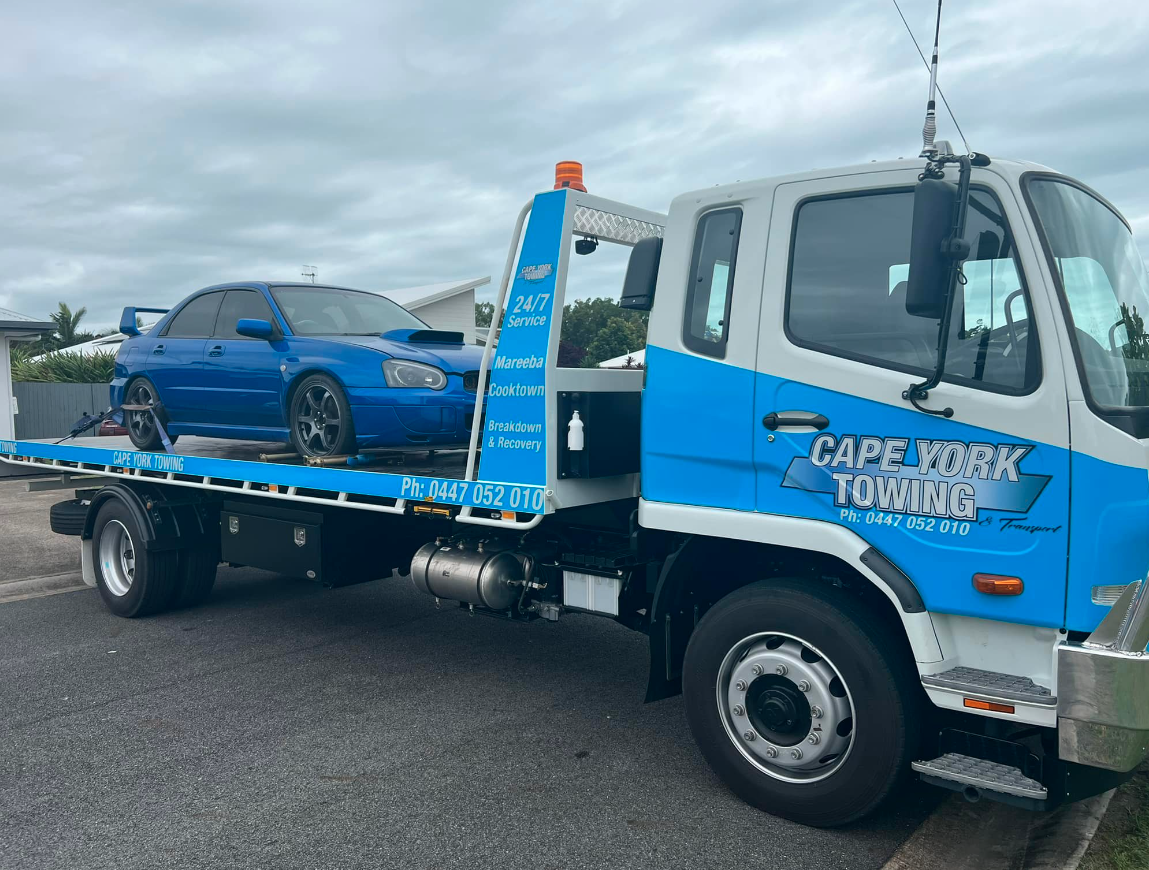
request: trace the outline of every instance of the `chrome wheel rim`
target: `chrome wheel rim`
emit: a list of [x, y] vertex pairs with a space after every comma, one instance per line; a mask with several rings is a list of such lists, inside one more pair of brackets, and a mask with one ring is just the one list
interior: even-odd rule
[[322, 385], [314, 385], [304, 391], [299, 403], [295, 423], [296, 431], [300, 442], [306, 450], [314, 455], [327, 455], [334, 451], [340, 440], [343, 425], [338, 401], [331, 391]]
[[[128, 411], [127, 416], [128, 428], [135, 441], [141, 443], [146, 442], [154, 432], [155, 424], [151, 411]], [[139, 382], [132, 386], [127, 404], [138, 405], [154, 406], [155, 402], [154, 396], [149, 386], [143, 382]]]
[[809, 783], [822, 780], [836, 772], [848, 758], [854, 743], [855, 708], [847, 685], [839, 670], [820, 650], [798, 637], [780, 632], [762, 632], [743, 639], [728, 652], [719, 669], [716, 690], [717, 709], [729, 738], [745, 759], [768, 776], [788, 782]]
[[119, 520], [111, 520], [103, 529], [100, 536], [99, 557], [102, 575], [109, 592], [118, 597], [127, 594], [133, 582], [135, 569], [135, 548], [127, 528]]

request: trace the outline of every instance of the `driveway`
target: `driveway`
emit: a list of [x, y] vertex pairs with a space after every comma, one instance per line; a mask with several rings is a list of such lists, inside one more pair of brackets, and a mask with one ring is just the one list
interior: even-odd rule
[[[880, 816], [846, 830], [816, 831], [760, 813], [733, 797], [706, 767], [689, 736], [681, 697], [645, 706], [646, 638], [595, 616], [564, 616], [559, 623], [521, 625], [442, 608], [400, 579], [329, 590], [255, 569], [222, 569], [213, 599], [203, 607], [141, 620], [116, 619], [90, 589], [0, 603], [0, 868], [351, 868], [355, 867], [628, 868], [878, 868], [927, 815], [940, 794], [912, 785]], [[47, 507], [69, 493], [27, 494], [20, 482], [0, 479], [0, 579], [78, 572], [75, 541], [48, 531]]]

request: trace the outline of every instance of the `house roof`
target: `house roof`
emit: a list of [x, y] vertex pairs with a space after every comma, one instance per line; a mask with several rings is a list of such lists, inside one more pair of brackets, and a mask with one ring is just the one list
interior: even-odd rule
[[56, 324], [50, 320], [41, 320], [4, 308], [0, 308], [0, 329], [11, 331], [15, 330], [25, 332], [51, 332], [56, 328]]
[[[111, 352], [118, 351], [120, 345], [128, 337], [121, 333], [112, 333], [114, 334], [99, 337], [80, 343], [61, 348], [33, 357], [31, 361], [37, 361], [55, 353], [77, 353], [83, 356], [96, 352]], [[145, 333], [156, 324], [155, 323], [145, 324], [140, 327], [141, 331]]]
[[627, 359], [630, 359], [632, 365], [645, 364], [645, 347], [633, 352], [597, 363], [597, 367], [606, 368], [627, 368]]
[[380, 294], [408, 309], [415, 309], [448, 298], [484, 285], [490, 282], [490, 276], [480, 278], [382, 291]]

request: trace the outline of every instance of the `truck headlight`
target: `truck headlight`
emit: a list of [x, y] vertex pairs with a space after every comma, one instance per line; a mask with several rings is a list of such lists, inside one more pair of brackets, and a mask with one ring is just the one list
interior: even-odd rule
[[447, 384], [446, 374], [438, 368], [430, 365], [406, 360], [388, 359], [381, 364], [387, 385], [394, 388], [424, 388], [436, 390], [443, 390]]

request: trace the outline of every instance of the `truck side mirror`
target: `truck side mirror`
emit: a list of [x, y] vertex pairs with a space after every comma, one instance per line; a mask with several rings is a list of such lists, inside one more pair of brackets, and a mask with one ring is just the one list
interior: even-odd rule
[[954, 228], [955, 210], [958, 204], [959, 186], [940, 179], [926, 178], [918, 182], [915, 190], [909, 268], [905, 300], [906, 311], [909, 315], [939, 320], [945, 313], [956, 256], [946, 248]]
[[648, 237], [636, 243], [630, 256], [619, 306], [624, 309], [648, 311], [652, 308], [663, 240], [658, 237]]

